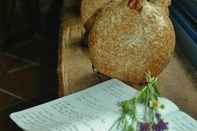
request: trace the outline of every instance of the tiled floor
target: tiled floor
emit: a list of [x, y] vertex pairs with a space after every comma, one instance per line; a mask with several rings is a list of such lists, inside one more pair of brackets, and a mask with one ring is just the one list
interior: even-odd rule
[[39, 38], [39, 36], [33, 36], [32, 39], [16, 44], [12, 46], [6, 50], [0, 52], [0, 131], [20, 131], [10, 120], [8, 116], [10, 112], [16, 111], [24, 108], [24, 103], [27, 107], [37, 103], [42, 102], [55, 97], [57, 92], [56, 71], [56, 62], [55, 48], [53, 48], [55, 43]]

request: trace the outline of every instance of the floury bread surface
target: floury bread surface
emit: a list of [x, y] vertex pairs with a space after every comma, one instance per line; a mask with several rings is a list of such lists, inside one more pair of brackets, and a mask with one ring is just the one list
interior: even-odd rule
[[174, 29], [169, 17], [168, 6], [170, 5], [170, 1], [166, 0], [149, 0], [151, 1], [143, 0], [138, 0], [138, 7], [142, 7], [137, 9], [129, 7], [129, 0], [121, 0], [123, 1], [114, 4], [113, 1], [105, 6], [98, 14], [96, 20], [92, 29], [89, 35], [89, 44], [91, 60], [98, 71], [106, 75], [128, 82], [135, 84], [139, 84], [144, 80], [144, 76], [146, 72], [150, 72], [155, 76], [159, 74], [166, 66], [169, 62], [174, 50], [175, 44], [175, 36]]
[[81, 3], [81, 20], [87, 30], [90, 30], [96, 18], [96, 16], [102, 8], [110, 2], [113, 1], [113, 2], [117, 1], [121, 1], [119, 0], [82, 0]]

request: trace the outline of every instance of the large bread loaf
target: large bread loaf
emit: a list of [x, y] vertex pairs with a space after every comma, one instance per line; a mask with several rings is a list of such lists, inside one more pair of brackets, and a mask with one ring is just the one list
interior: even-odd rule
[[169, 0], [123, 0], [117, 3], [112, 2], [104, 7], [99, 13], [92, 29], [89, 36], [89, 45], [90, 49], [91, 59], [95, 67], [102, 73], [109, 76], [125, 81], [130, 82], [134, 84], [138, 84], [143, 81], [146, 72], [150, 72], [155, 76], [159, 74], [167, 65], [174, 50], [175, 44], [175, 35], [173, 26], [169, 18], [168, 7], [170, 4]]

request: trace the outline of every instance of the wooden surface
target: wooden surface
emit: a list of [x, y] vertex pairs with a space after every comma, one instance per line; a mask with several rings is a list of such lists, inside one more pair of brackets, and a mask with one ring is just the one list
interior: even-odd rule
[[[81, 24], [79, 15], [75, 15], [71, 17], [65, 13], [64, 14], [62, 23], [61, 39], [59, 47], [59, 66], [58, 70], [60, 87], [59, 85], [59, 95], [62, 96], [70, 94], [86, 88], [90, 86], [101, 82], [109, 78], [99, 75], [93, 71], [91, 62], [89, 58], [89, 54], [88, 47], [84, 43], [84, 37], [85, 33], [83, 27], [77, 25]], [[174, 55], [166, 69], [159, 75], [160, 83], [159, 89], [162, 95], [170, 99], [176, 103], [182, 110], [188, 113], [192, 116], [197, 119], [197, 72], [185, 58], [180, 51], [176, 51]]]

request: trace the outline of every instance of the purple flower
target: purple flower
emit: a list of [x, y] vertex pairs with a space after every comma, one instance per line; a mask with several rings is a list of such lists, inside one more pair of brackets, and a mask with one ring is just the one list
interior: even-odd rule
[[167, 129], [168, 129], [168, 123], [163, 121], [161, 117], [161, 114], [157, 113], [155, 115], [158, 122], [157, 124], [153, 125], [153, 129], [156, 131], [163, 131]]
[[149, 131], [150, 127], [150, 124], [148, 123], [140, 123], [140, 131]]
[[168, 129], [168, 123], [163, 121], [163, 120], [160, 119], [158, 123], [155, 125], [153, 127], [155, 131], [163, 131], [167, 129]]

